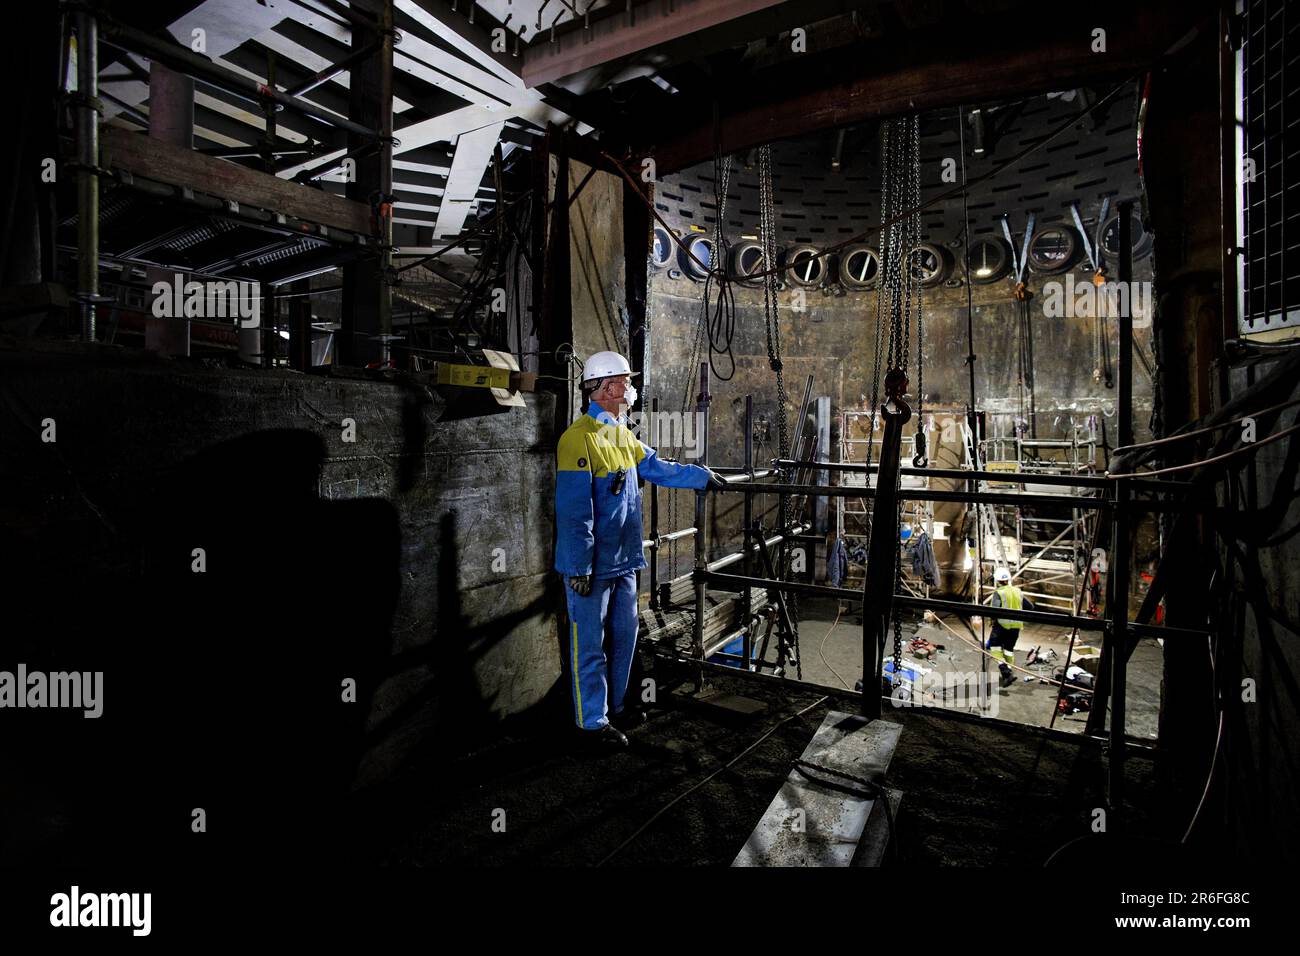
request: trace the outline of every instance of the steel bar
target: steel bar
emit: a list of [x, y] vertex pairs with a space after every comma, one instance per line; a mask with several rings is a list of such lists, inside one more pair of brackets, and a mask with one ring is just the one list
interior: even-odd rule
[[[969, 492], [903, 488], [894, 493], [893, 497], [905, 500], [960, 502], [980, 502], [1013, 505], [1032, 504], [1045, 506], [1078, 507], [1089, 509], [1108, 509], [1111, 503], [1105, 498], [1013, 492]], [[739, 491], [757, 493], [781, 492], [845, 497], [876, 498], [876, 489], [863, 486], [806, 485], [791, 483], [771, 483], [763, 484], [729, 481], [727, 488], [717, 489], [721, 492]]]
[[[736, 591], [752, 587], [780, 589], [802, 594], [860, 602], [863, 593], [855, 589], [810, 584], [748, 575], [730, 574], [709, 570], [706, 577], [721, 590]], [[1110, 619], [1038, 611], [999, 609], [995, 613], [1001, 618], [1095, 631], [1104, 630]], [[986, 605], [896, 594], [893, 600], [900, 606], [953, 614], [960, 617], [989, 616], [994, 610]], [[1141, 637], [1158, 638], [1205, 639], [1208, 632], [1160, 625], [1147, 625], [1128, 622], [1127, 627], [1130, 632]]]
[[296, 97], [300, 96], [317, 88], [381, 49], [383, 41], [375, 41], [349, 54], [340, 60], [328, 66], [311, 77], [285, 91], [286, 95]]
[[[1111, 747], [1109, 752], [1107, 797], [1115, 829], [1122, 826], [1123, 806], [1124, 731], [1128, 632], [1128, 611], [1130, 556], [1127, 483], [1120, 479], [1117, 489], [1117, 504], [1112, 514], [1112, 546], [1113, 558], [1108, 579], [1112, 601], [1107, 610], [1113, 622], [1100, 666], [1109, 678], [1109, 689], [1099, 686], [1094, 697], [1094, 710], [1100, 707], [1104, 716], [1107, 700], [1110, 706], [1110, 731]], [[1132, 316], [1131, 300], [1118, 317], [1119, 327], [1117, 401], [1119, 420], [1118, 442], [1122, 446], [1133, 445], [1132, 392]], [[1130, 282], [1132, 277], [1131, 221], [1133, 206], [1131, 199], [1118, 203], [1119, 248], [1118, 279], [1121, 284]]]
[[75, 100], [76, 132], [78, 155], [77, 185], [78, 207], [78, 293], [81, 315], [81, 336], [84, 341], [93, 342], [96, 336], [96, 302], [99, 292], [99, 108], [97, 100], [98, 86], [98, 23], [94, 14], [84, 9], [75, 14], [78, 49], [77, 64], [78, 86]]
[[[1113, 484], [1113, 480], [1102, 476], [1082, 474], [1078, 475], [1036, 474], [1021, 472], [976, 471], [960, 469], [917, 468], [903, 465], [899, 470], [899, 475], [967, 481], [978, 480], [1070, 486], [1106, 488]], [[796, 461], [788, 459], [775, 459], [772, 463], [779, 467], [813, 467], [820, 469], [849, 472], [875, 472], [879, 470], [879, 464], [866, 465], [861, 463]]]
[[[707, 495], [702, 489], [695, 495], [695, 525], [700, 531], [694, 536], [695, 570], [694, 582], [695, 592], [695, 607], [693, 651], [699, 661], [703, 662], [703, 630], [707, 581], [705, 574], [707, 567], [707, 531], [705, 526]], [[700, 389], [697, 401], [698, 420], [701, 424], [701, 460], [707, 463], [708, 455], [709, 363], [700, 363], [699, 378]], [[703, 671], [697, 671], [696, 688], [703, 689]]]
[[[649, 565], [650, 587], [649, 608], [657, 610], [660, 605], [658, 590], [659, 564], [659, 549], [662, 544], [681, 536], [677, 530], [666, 536], [661, 536], [659, 530], [658, 486], [652, 485], [650, 489], [650, 517], [651, 533]], [[655, 397], [652, 402], [652, 420], [658, 422], [659, 398]]]
[[[752, 574], [752, 524], [753, 496], [748, 494], [744, 496], [743, 509], [743, 556], [744, 574]], [[753, 458], [753, 394], [746, 394], [745, 406], [744, 466], [750, 482], [754, 481]], [[745, 670], [750, 670], [752, 657], [752, 637], [750, 625], [753, 613], [750, 589], [746, 588], [742, 593], [742, 619], [745, 625], [742, 634], [742, 646]]]
[[[789, 650], [794, 644], [793, 622], [785, 598], [786, 590], [779, 586], [770, 589], [769, 600], [774, 597], [778, 613], [778, 624], [782, 633], [778, 651], [778, 667], [784, 672]], [[773, 560], [765, 542], [760, 541], [759, 556], [770, 580], [778, 580]], [[784, 538], [781, 542], [784, 547]]]
[[268, 99], [329, 126], [372, 139], [380, 138], [381, 132], [353, 122], [308, 102], [274, 89], [266, 84], [245, 78], [182, 46], [166, 43], [144, 32], [120, 23], [114, 23], [105, 27], [105, 41], [123, 50], [157, 60], [177, 71], [211, 84], [223, 90], [258, 104]]
[[863, 616], [862, 639], [863, 645], [862, 702], [864, 715], [872, 718], [880, 716], [880, 694], [875, 691], [880, 685], [883, 650], [892, 612], [898, 550], [897, 510], [898, 494], [898, 470], [900, 461], [902, 428], [912, 413], [904, 405], [895, 408], [892, 397], [882, 406], [884, 429], [879, 460], [880, 468], [875, 497], [863, 590]]

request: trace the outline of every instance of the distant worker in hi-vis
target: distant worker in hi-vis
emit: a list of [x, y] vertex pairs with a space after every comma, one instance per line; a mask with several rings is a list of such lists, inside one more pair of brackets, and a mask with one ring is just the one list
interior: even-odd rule
[[[1011, 667], [1015, 665], [1014, 649], [1023, 627], [1023, 621], [1006, 619], [995, 619], [987, 645], [993, 657], [999, 661], [1000, 687], [1006, 687], [1016, 682]], [[1035, 609], [1032, 601], [1025, 596], [1020, 588], [1012, 584], [1009, 569], [999, 566], [994, 573], [995, 589], [989, 600], [991, 606], [1015, 611]]]
[[643, 551], [640, 478], [666, 487], [701, 489], [725, 486], [724, 478], [704, 466], [662, 460], [627, 427], [626, 415], [638, 399], [629, 362], [617, 352], [603, 351], [593, 354], [584, 364], [581, 387], [585, 413], [562, 434], [557, 449], [556, 512], [557, 533], [555, 568], [564, 578], [569, 621], [565, 644], [576, 722], [586, 740], [602, 748], [626, 747], [628, 741], [622, 731], [644, 719], [639, 707], [624, 707], [638, 630], [636, 571], [647, 566]]

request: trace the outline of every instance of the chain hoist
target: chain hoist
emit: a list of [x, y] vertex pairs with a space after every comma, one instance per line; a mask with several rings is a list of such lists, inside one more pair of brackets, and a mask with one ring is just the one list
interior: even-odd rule
[[[875, 437], [877, 411], [886, 416], [901, 416], [906, 423], [912, 412], [905, 401], [912, 321], [915, 314], [918, 340], [917, 353], [918, 385], [923, 364], [923, 332], [919, 278], [922, 264], [914, 260], [920, 244], [919, 116], [883, 122], [881, 130], [881, 198], [880, 261], [876, 303], [876, 345], [873, 357], [871, 439]], [[902, 649], [901, 617], [895, 607], [891, 619], [894, 640], [892, 686], [896, 689], [901, 685]], [[892, 533], [895, 562], [895, 593], [902, 590], [901, 539], [902, 509], [900, 501], [895, 510]], [[917, 453], [912, 462], [922, 468], [925, 463], [923, 425], [918, 417]], [[885, 404], [880, 406], [880, 370], [883, 356]], [[869, 442], [867, 462], [870, 466], [873, 445]]]
[[[758, 152], [760, 235], [763, 250], [765, 326], [769, 363], [775, 374], [777, 386], [778, 441], [780, 457], [787, 460], [791, 455], [787, 418], [787, 403], [780, 343], [777, 256], [777, 229], [775, 218], [770, 144], [764, 144]], [[797, 596], [791, 593], [786, 600], [793, 630], [794, 654], [797, 676], [802, 679], [802, 655], [799, 641]], [[783, 495], [781, 501], [780, 523], [784, 534], [792, 525], [791, 496]], [[788, 562], [790, 550], [787, 546], [784, 550]], [[782, 577], [788, 573], [783, 561]], [[803, 422], [798, 425], [802, 433]]]

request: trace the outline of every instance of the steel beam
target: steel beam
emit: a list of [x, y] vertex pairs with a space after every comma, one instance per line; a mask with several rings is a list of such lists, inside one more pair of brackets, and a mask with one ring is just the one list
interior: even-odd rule
[[78, 210], [78, 297], [80, 301], [81, 336], [84, 341], [93, 342], [96, 336], [96, 301], [98, 297], [99, 255], [99, 108], [97, 100], [98, 84], [98, 23], [94, 14], [83, 8], [75, 14], [78, 56], [77, 69], [78, 85], [75, 101], [75, 122], [78, 157], [77, 182]]

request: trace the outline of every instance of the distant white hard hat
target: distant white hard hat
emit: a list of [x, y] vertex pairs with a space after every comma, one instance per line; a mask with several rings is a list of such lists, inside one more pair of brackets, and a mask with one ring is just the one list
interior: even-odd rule
[[633, 372], [626, 358], [617, 352], [609, 351], [599, 351], [591, 355], [585, 362], [581, 379], [582, 383], [613, 376], [630, 375], [635, 376], [641, 373]]
[[1000, 567], [994, 570], [994, 581], [999, 584], [1008, 584], [1011, 580], [1011, 576], [1009, 570], [1004, 567]]

